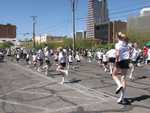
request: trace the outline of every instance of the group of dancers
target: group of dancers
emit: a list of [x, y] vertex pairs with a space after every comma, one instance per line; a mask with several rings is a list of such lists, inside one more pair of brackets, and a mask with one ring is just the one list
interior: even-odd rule
[[[117, 86], [116, 90], [116, 94], [120, 94], [120, 96], [118, 100], [117, 99], [117, 103], [121, 104], [125, 104], [129, 103], [126, 98], [126, 83], [127, 73], [128, 75], [129, 79], [134, 80], [135, 76], [133, 76], [134, 74], [135, 68], [136, 66], [140, 66], [140, 62], [142, 51], [143, 50], [139, 49], [137, 43], [132, 43], [132, 44], [128, 42], [128, 39], [124, 33], [118, 32], [116, 43], [114, 47], [108, 50], [100, 49], [93, 51], [89, 49], [87, 49], [80, 51], [79, 50], [75, 52], [71, 49], [64, 49], [60, 47], [56, 50], [50, 49], [46, 45], [44, 49], [40, 49], [36, 52], [28, 51], [24, 51], [24, 49], [20, 49], [16, 50], [16, 55], [15, 53], [16, 60], [18, 63], [21, 57], [22, 57], [26, 59], [26, 63], [29, 64], [33, 64], [33, 65], [38, 72], [42, 69], [46, 70], [45, 71], [46, 76], [47, 75], [49, 74], [49, 70], [52, 64], [56, 65], [57, 66], [56, 71], [60, 73], [61, 73], [62, 77], [61, 84], [64, 84], [65, 80], [65, 77], [67, 77], [69, 72], [68, 71], [75, 61], [77, 64], [81, 62], [84, 57], [90, 64], [92, 61], [96, 61], [100, 67], [103, 67], [105, 72], [109, 72], [115, 82]], [[130, 70], [129, 74], [126, 72], [128, 72], [129, 68]]]

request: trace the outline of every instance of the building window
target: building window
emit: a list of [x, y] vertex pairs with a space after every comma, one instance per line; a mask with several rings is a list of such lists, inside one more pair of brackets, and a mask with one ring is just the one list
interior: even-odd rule
[[99, 30], [101, 28], [98, 26], [96, 26], [96, 30]]

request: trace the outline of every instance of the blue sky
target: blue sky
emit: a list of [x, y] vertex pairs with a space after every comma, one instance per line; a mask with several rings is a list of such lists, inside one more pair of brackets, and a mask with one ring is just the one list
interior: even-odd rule
[[[41, 34], [62, 35], [67, 35], [71, 36], [72, 32], [71, 15], [71, 5], [70, 0], [0, 0], [0, 24], [5, 24], [9, 23], [14, 24], [17, 26], [17, 38], [19, 39], [31, 36], [23, 36], [24, 33], [32, 33], [32, 18], [29, 16], [34, 16], [32, 15], [38, 16], [37, 21], [36, 28], [36, 34]], [[111, 21], [112, 20], [116, 20], [120, 19], [123, 20], [127, 20], [127, 17], [130, 16], [134, 15], [138, 15], [140, 10], [140, 7], [148, 6], [149, 5], [150, 7], [150, 0], [108, 0], [108, 4], [110, 16]], [[78, 0], [78, 3], [76, 11], [77, 18], [84, 18], [82, 19], [77, 19], [76, 24], [76, 31], [82, 31], [86, 29], [86, 25], [87, 9], [87, 1], [89, 0]]]

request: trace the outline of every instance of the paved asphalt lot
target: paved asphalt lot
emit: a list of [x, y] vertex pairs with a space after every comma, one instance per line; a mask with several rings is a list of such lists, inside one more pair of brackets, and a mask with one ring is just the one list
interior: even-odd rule
[[119, 95], [115, 95], [115, 90], [116, 86], [110, 75], [103, 72], [103, 69], [96, 64], [92, 63], [87, 63], [83, 62], [78, 70], [70, 70], [68, 78], [66, 79], [73, 82], [68, 82], [63, 85], [59, 84], [62, 76], [55, 71], [54, 72], [55, 66], [53, 66], [48, 77], [41, 73], [35, 71], [31, 66], [27, 66], [22, 62], [18, 64], [14, 62], [6, 61], [8, 62], [0, 63], [0, 113], [150, 113], [150, 66], [146, 66], [139, 68], [137, 68], [135, 73], [136, 77], [135, 81], [128, 81], [127, 95], [132, 104], [127, 106], [120, 105], [116, 104], [117, 96]]

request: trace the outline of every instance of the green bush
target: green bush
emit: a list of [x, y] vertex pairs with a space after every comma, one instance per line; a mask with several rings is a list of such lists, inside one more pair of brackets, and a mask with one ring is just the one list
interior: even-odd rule
[[[84, 39], [77, 39], [75, 43], [75, 47], [79, 49], [81, 48], [86, 49], [93, 49], [100, 48], [109, 49], [114, 48], [114, 44], [113, 43], [109, 44], [101, 44], [98, 42], [94, 40]], [[55, 49], [59, 47], [68, 48], [72, 48], [73, 42], [72, 38], [64, 38], [62, 42], [61, 41], [59, 42], [56, 41], [55, 43], [55, 41], [49, 42], [47, 44], [49, 48]], [[36, 43], [36, 49], [42, 48], [45, 47], [46, 44], [45, 43], [41, 43], [41, 44]], [[34, 47], [32, 46], [32, 42], [27, 44], [26, 44], [23, 46], [30, 48]]]
[[13, 43], [9, 42], [2, 42], [4, 43], [0, 43], [0, 48], [9, 48], [14, 45]]

